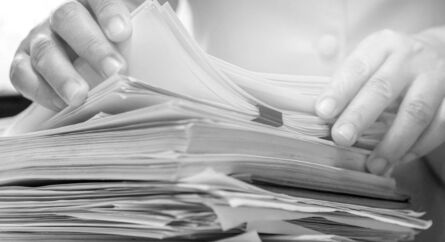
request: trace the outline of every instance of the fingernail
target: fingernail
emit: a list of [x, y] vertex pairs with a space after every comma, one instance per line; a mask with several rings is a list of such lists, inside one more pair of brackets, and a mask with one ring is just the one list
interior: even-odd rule
[[55, 107], [59, 110], [60, 110], [64, 109], [66, 105], [64, 101], [61, 99], [57, 97], [55, 98], [54, 98], [52, 102]]
[[123, 66], [119, 61], [112, 57], [106, 57], [102, 62], [102, 69], [105, 76], [105, 77], [109, 77], [115, 74], [120, 72]]
[[84, 88], [76, 81], [70, 81], [65, 84], [65, 85], [63, 89], [65, 99], [67, 99], [65, 101], [68, 105], [77, 106], [83, 103], [86, 97], [87, 91], [82, 89]]
[[418, 156], [414, 153], [409, 153], [405, 155], [401, 160], [402, 163], [405, 163], [410, 162], [418, 158]]
[[317, 109], [319, 114], [324, 118], [332, 118], [333, 115], [337, 105], [336, 101], [332, 98], [328, 98], [330, 97], [322, 99], [318, 105]]
[[386, 171], [389, 163], [386, 159], [382, 158], [376, 158], [367, 162], [367, 169], [372, 173], [378, 175], [384, 174]]
[[[337, 133], [340, 137], [336, 136], [337, 140], [336, 141], [341, 144], [346, 145], [353, 145], [355, 142], [357, 137], [356, 130], [355, 126], [354, 125], [350, 123], [347, 123], [342, 125], [337, 129]], [[341, 140], [338, 139], [339, 137]]]
[[112, 17], [108, 22], [108, 24], [105, 31], [108, 37], [114, 38], [124, 33], [126, 27], [124, 22], [122, 18], [119, 16], [114, 16], [116, 17]]

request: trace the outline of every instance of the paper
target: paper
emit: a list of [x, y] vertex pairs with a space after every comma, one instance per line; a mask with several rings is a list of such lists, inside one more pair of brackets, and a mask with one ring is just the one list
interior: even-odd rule
[[[22, 187], [1, 187], [0, 193], [0, 239], [15, 233], [27, 232], [52, 234], [61, 232], [94, 236], [98, 234], [143, 238], [162, 239], [185, 236], [217, 239], [221, 236], [226, 237], [231, 234], [242, 232], [246, 227], [258, 231], [262, 239], [270, 235], [294, 235], [303, 238], [331, 238], [336, 236], [361, 240], [376, 241], [380, 238], [390, 238], [394, 240], [413, 237], [417, 229], [427, 229], [431, 223], [409, 216], [404, 210], [386, 210], [326, 202], [310, 199], [293, 198], [265, 191], [226, 175], [207, 169], [200, 173], [171, 182], [100, 182], [51, 185], [34, 188]], [[235, 196], [239, 193], [238, 200], [257, 201], [257, 204], [248, 202], [233, 204], [232, 200]], [[265, 208], [259, 204], [288, 204], [289, 205]], [[291, 206], [305, 208], [296, 212]], [[328, 234], [338, 228], [339, 234]], [[381, 218], [392, 216], [385, 221]]]
[[0, 139], [0, 241], [77, 241], [142, 241], [146, 240], [185, 241], [195, 240], [208, 241], [405, 241], [431, 226], [431, 222], [420, 219], [421, 213], [408, 210], [410, 197], [399, 192], [393, 179], [366, 173], [365, 164], [371, 149], [383, 136], [394, 116], [386, 113], [360, 137], [356, 147], [338, 147], [329, 139], [330, 124], [314, 115], [314, 99], [329, 81], [327, 77], [292, 76], [248, 71], [208, 55], [187, 33], [168, 4], [161, 6], [156, 2], [148, 1], [132, 13], [133, 33], [129, 41], [119, 47], [129, 64], [129, 72], [103, 80], [81, 59], [75, 61], [76, 68], [93, 86], [84, 104], [79, 107], [68, 107], [57, 114], [35, 104], [20, 115]]
[[[132, 13], [133, 30], [131, 38], [119, 47], [128, 64], [128, 75], [154, 88], [165, 90], [191, 100], [208, 103], [243, 113], [251, 120], [261, 120], [259, 106], [281, 113], [283, 125], [292, 132], [314, 137], [330, 137], [329, 128], [330, 124], [316, 116], [314, 111], [315, 99], [329, 81], [329, 77], [307, 76], [291, 76], [272, 74], [257, 73], [246, 70], [208, 55], [199, 46], [188, 34], [171, 9], [169, 5], [159, 6], [155, 3], [144, 4]], [[90, 102], [102, 107], [124, 106], [135, 103], [131, 100], [141, 98], [139, 104], [151, 105], [144, 92], [140, 93], [136, 86], [123, 82], [113, 84], [115, 89], [99, 84], [101, 78], [80, 58], [75, 62], [78, 71], [95, 87], [90, 93]], [[26, 125], [15, 124], [7, 133], [11, 135], [41, 129], [53, 128], [55, 124], [42, 125], [42, 117], [34, 118], [33, 115], [37, 116], [44, 111], [40, 109], [31, 111]], [[363, 136], [358, 139], [358, 145], [365, 147], [374, 146], [390, 126], [384, 122], [380, 120], [369, 131], [365, 131]], [[116, 107], [116, 111], [125, 111]], [[69, 107], [63, 114], [68, 114]], [[34, 123], [28, 120], [37, 120]], [[58, 125], [67, 125], [62, 122]], [[90, 107], [86, 106], [85, 111]], [[139, 89], [143, 89], [140, 84]]]

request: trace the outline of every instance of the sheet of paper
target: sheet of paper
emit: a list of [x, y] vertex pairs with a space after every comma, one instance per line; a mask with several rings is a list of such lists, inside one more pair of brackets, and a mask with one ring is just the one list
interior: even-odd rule
[[[76, 60], [76, 67], [88, 80], [92, 88], [85, 103], [79, 107], [68, 107], [56, 114], [35, 105], [20, 116], [7, 132], [9, 136], [0, 138], [0, 241], [30, 239], [33, 234], [40, 242], [45, 234], [49, 240], [78, 238], [91, 241], [101, 235], [113, 241], [146, 239], [252, 241], [396, 241], [411, 240], [415, 234], [430, 227], [432, 222], [420, 219], [421, 213], [400, 208], [400, 204], [408, 206], [408, 196], [399, 193], [394, 180], [365, 173], [365, 162], [371, 151], [357, 147], [337, 147], [329, 138], [329, 124], [314, 115], [313, 106], [315, 98], [329, 81], [326, 77], [291, 76], [247, 71], [206, 54], [185, 30], [168, 4], [161, 6], [157, 2], [147, 1], [132, 14], [134, 29], [131, 40], [119, 47], [129, 62], [129, 76], [117, 75], [102, 81], [82, 59]], [[393, 119], [385, 113], [360, 139], [358, 146], [369, 148], [381, 138]], [[264, 123], [264, 112], [278, 118], [273, 125]], [[251, 121], [263, 118], [263, 123]]]

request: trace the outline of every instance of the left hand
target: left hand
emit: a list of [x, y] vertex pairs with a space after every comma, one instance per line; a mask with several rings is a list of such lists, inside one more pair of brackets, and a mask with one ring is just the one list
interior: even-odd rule
[[329, 120], [338, 117], [332, 128], [332, 137], [337, 144], [349, 146], [354, 144], [363, 131], [376, 121], [383, 111], [397, 100], [402, 99], [395, 120], [390, 128], [371, 155], [367, 163], [368, 170], [375, 174], [382, 174], [398, 161], [407, 162], [428, 153], [445, 141], [445, 57], [439, 54], [441, 50], [423, 41], [420, 35], [416, 37], [398, 33], [388, 30], [384, 30], [371, 35], [361, 42], [355, 51], [348, 57], [343, 65], [337, 70], [329, 87], [317, 100], [316, 109], [318, 115], [322, 118]]

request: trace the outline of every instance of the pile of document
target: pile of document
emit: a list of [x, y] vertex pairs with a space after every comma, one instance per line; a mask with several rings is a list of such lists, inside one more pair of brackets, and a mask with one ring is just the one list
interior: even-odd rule
[[[168, 241], [182, 241], [191, 240], [210, 241], [224, 239], [223, 241], [395, 241], [412, 239], [416, 230], [428, 228], [429, 223], [415, 218], [421, 214], [399, 209], [404, 204], [395, 202], [376, 202], [377, 207], [361, 205], [367, 199], [361, 198], [357, 200], [313, 193], [303, 190], [269, 186], [265, 181], [253, 186], [249, 177], [239, 173], [237, 179], [210, 169], [188, 176], [182, 177], [173, 182], [166, 178], [142, 182], [99, 182], [63, 184], [34, 187], [5, 187], [0, 190], [0, 237], [2, 241], [72, 241], [76, 240], [85, 241], [111, 240], [127, 241], [151, 239], [164, 239]], [[125, 174], [125, 166], [114, 166], [114, 173], [119, 169]], [[113, 170], [112, 166], [102, 168]], [[148, 172], [148, 177], [155, 172]], [[141, 166], [141, 170], [149, 170]], [[152, 169], [162, 164], [158, 163]]]
[[313, 110], [315, 97], [329, 80], [323, 77], [292, 76], [251, 72], [206, 54], [187, 33], [168, 4], [160, 6], [157, 2], [147, 1], [132, 13], [133, 34], [130, 40], [119, 47], [129, 64], [128, 73], [104, 80], [81, 59], [76, 61], [76, 67], [93, 87], [85, 103], [79, 107], [68, 107], [57, 113], [34, 104], [18, 117], [0, 139], [0, 241], [194, 241], [410, 241], [417, 233], [430, 227], [432, 222], [421, 220], [422, 212], [409, 211], [409, 196], [398, 191], [394, 179], [367, 174], [364, 165], [372, 147], [379, 141], [393, 120], [393, 114], [385, 113], [359, 140], [355, 147], [338, 147], [329, 138], [329, 124], [315, 116]]

